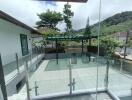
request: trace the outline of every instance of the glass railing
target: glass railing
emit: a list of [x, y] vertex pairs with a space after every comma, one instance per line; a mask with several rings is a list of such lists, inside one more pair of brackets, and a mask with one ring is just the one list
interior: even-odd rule
[[36, 57], [36, 61], [39, 57], [39, 54], [42, 54], [42, 52], [31, 52], [33, 53], [29, 52], [30, 53], [24, 56], [23, 57], [21, 53], [16, 53], [8, 55], [8, 54], [5, 56], [2, 55], [2, 61], [4, 73], [5, 76], [9, 75], [11, 73], [16, 70], [19, 71], [20, 67], [23, 66], [26, 61], [30, 63], [29, 64], [33, 61], [31, 60], [35, 60]]
[[[59, 53], [58, 55], [58, 59], [53, 58], [57, 54], [53, 54], [54, 56], [50, 56], [50, 59], [44, 58], [43, 60], [38, 67], [34, 66], [35, 67], [28, 67], [29, 87], [28, 92], [30, 93], [30, 97], [41, 96], [41, 95], [46, 96], [46, 95], [67, 94], [72, 93], [80, 91], [82, 92], [95, 91], [98, 87], [98, 90], [103, 90], [107, 89], [111, 91], [117, 96], [122, 98], [122, 97], [131, 95], [132, 82], [131, 73], [131, 65], [130, 61], [125, 60], [117, 58], [110, 59], [109, 70], [107, 68], [106, 58], [102, 56], [97, 57], [95, 54], [89, 53], [77, 53], [79, 54], [72, 53], [74, 54], [68, 53]], [[37, 59], [39, 58], [38, 54], [34, 54], [36, 55], [29, 55], [22, 58], [22, 59], [18, 57], [18, 65], [24, 67], [19, 67], [19, 71], [25, 70], [25, 62], [28, 61], [28, 65], [30, 65], [31, 61], [31, 59]], [[18, 95], [19, 94], [23, 95], [26, 97], [27, 93], [27, 89], [24, 80], [17, 84]], [[18, 73], [16, 61], [14, 61], [14, 69], [13, 69], [9, 72], [7, 73], [11, 74], [15, 69], [17, 74]], [[108, 71], [108, 79], [107, 76], [107, 69]], [[48, 53], [44, 56], [49, 55]], [[4, 71], [5, 73], [5, 68]]]
[[40, 80], [36, 81], [30, 81], [30, 93], [31, 97], [35, 96], [46, 95], [51, 95], [51, 96], [55, 94], [67, 93], [68, 95], [69, 91], [69, 85], [68, 87], [69, 82], [69, 78], [62, 78], [58, 79], [60, 78], [56, 78], [54, 79], [42, 80], [38, 81]]
[[[65, 54], [59, 53], [59, 57], [58, 59], [54, 59], [54, 57], [50, 55], [51, 58], [49, 59], [45, 58], [39, 67], [29, 79], [30, 93], [30, 95], [31, 97], [43, 95], [44, 96], [48, 95], [63, 94], [63, 93], [67, 94], [76, 92], [81, 91], [81, 92], [96, 91], [97, 85], [96, 87], [97, 81], [97, 66], [99, 67], [98, 71], [98, 85], [99, 89], [104, 90], [105, 88], [105, 81], [106, 69], [106, 65], [105, 61], [103, 57], [99, 57], [100, 60], [97, 60], [97, 58], [94, 54], [90, 53], [81, 53], [75, 54], [65, 53]], [[48, 55], [50, 54], [47, 54], [44, 56]], [[64, 58], [61, 57], [63, 57], [64, 55]], [[65, 56], [66, 54], [67, 56]]]
[[[11, 73], [16, 70], [20, 70], [19, 69], [20, 66], [21, 68], [22, 64], [23, 66], [26, 61], [30, 61], [31, 59], [31, 54], [29, 54], [25, 56], [19, 56], [20, 53], [17, 53], [15, 54], [4, 56], [2, 58], [3, 65], [4, 73], [5, 76], [9, 75]], [[10, 62], [8, 59], [8, 58], [12, 60]]]
[[131, 72], [132, 61], [126, 60], [120, 58], [116, 59], [118, 58], [114, 59], [113, 58], [111, 65], [110, 64], [109, 74], [109, 78], [108, 89], [114, 94], [120, 98], [122, 99], [120, 100], [124, 100], [128, 98], [132, 98], [131, 96], [132, 92], [132, 75], [131, 77], [132, 70]]
[[15, 54], [9, 54], [11, 55], [3, 56], [2, 57], [2, 61], [4, 73], [5, 76], [12, 72], [13, 71], [17, 69], [16, 56]]
[[[29, 85], [29, 87], [27, 90], [27, 86], [24, 81], [18, 84], [17, 83], [18, 93], [18, 94], [23, 95], [26, 97], [27, 93], [29, 93], [31, 98], [33, 98], [37, 96], [48, 96], [66, 94], [74, 93], [79, 92], [87, 92], [92, 91], [96, 92], [97, 88], [99, 92], [100, 91], [103, 91], [107, 89], [111, 91], [112, 91], [112, 93], [120, 98], [128, 96], [131, 96], [132, 81], [131, 74], [131, 70], [126, 70], [126, 67], [131, 69], [131, 66], [130, 61], [125, 60], [117, 58], [110, 59], [109, 62], [109, 69], [106, 68], [108, 67], [106, 57], [101, 56], [97, 57], [96, 54], [88, 53], [59, 53], [58, 55], [58, 59], [55, 59], [56, 54], [51, 54], [54, 56], [52, 56], [48, 54], [44, 55], [49, 57], [48, 59], [44, 57], [42, 62], [37, 66], [39, 67], [33, 66], [35, 67], [28, 67], [28, 73], [29, 77], [28, 81]], [[31, 60], [31, 56], [25, 56], [22, 60], [18, 60], [20, 61], [19, 65], [21, 66], [23, 62], [24, 64], [23, 69], [21, 67], [20, 71], [25, 70], [25, 61]], [[40, 57], [35, 55], [36, 56], [32, 56], [32, 59], [36, 59], [33, 57]], [[32, 62], [27, 62], [29, 63], [28, 66]], [[17, 67], [13, 68], [17, 70]], [[19, 85], [22, 85], [20, 89]]]
[[[53, 52], [45, 55], [41, 63], [34, 64], [33, 62], [39, 60], [39, 54], [43, 53], [43, 48], [34, 48], [33, 53], [23, 57], [22, 58], [21, 53], [13, 54], [2, 56], [2, 60], [5, 77], [9, 79], [8, 75], [14, 72], [13, 75], [23, 71], [27, 71], [27, 73], [23, 73], [24, 77], [23, 81], [19, 81], [18, 84], [12, 85], [11, 86], [17, 87], [17, 94], [26, 96], [27, 95], [32, 98], [38, 96], [43, 96], [59, 94], [71, 94], [75, 92], [83, 92], [94, 91], [96, 99], [97, 100], [97, 94], [99, 90], [107, 92], [109, 91], [109, 96], [110, 94], [114, 95], [122, 100], [125, 100], [129, 98], [132, 99], [132, 57], [130, 53], [125, 53], [119, 50], [118, 52], [123, 53], [120, 55], [118, 55], [118, 58], [114, 57], [113, 56], [109, 58], [110, 52], [106, 51], [111, 48], [113, 55], [115, 55], [114, 49], [116, 48], [114, 44], [115, 41], [111, 41], [113, 39], [117, 40], [121, 43], [123, 42], [120, 49], [125, 50], [124, 48], [129, 48], [132, 52], [130, 40], [132, 40], [130, 36], [127, 42], [127, 33], [131, 28], [131, 12], [122, 13], [121, 16], [121, 11], [130, 11], [130, 4], [131, 4], [130, 0], [122, 0], [119, 2], [115, 0], [109, 2], [105, 0], [100, 0], [95, 3], [91, 1], [87, 3], [93, 4], [93, 8], [97, 11], [93, 16], [91, 12], [88, 11], [88, 20], [87, 24], [92, 25], [91, 30], [91, 34], [95, 34], [99, 37], [92, 40], [91, 44], [96, 46], [91, 47], [91, 49], [87, 40], [85, 41], [84, 48], [82, 48], [82, 42], [78, 40], [79, 41], [69, 44], [71, 45], [66, 45], [62, 46], [65, 52], [66, 53], [57, 53]], [[79, 6], [80, 12], [80, 18], [81, 18], [80, 22], [85, 20], [82, 17], [83, 14]], [[90, 6], [86, 4], [86, 6], [81, 6], [91, 11]], [[127, 55], [131, 59], [124, 59], [123, 55]], [[8, 90], [8, 84], [7, 87], [7, 93], [10, 93], [11, 90]], [[25, 78], [26, 74], [28, 74], [28, 78], [26, 81]], [[25, 69], [25, 64], [27, 61], [27, 69]], [[86, 53], [91, 50], [93, 53]], [[101, 44], [101, 39], [105, 40]], [[48, 45], [47, 49], [52, 46]], [[78, 25], [82, 25], [78, 21]], [[53, 46], [54, 50], [55, 52], [55, 46]], [[79, 52], [86, 52], [84, 53], [77, 53]], [[32, 63], [31, 67], [28, 66]], [[18, 77], [19, 80], [22, 77]], [[112, 15], [116, 15], [115, 17]], [[48, 50], [51, 52], [53, 51]], [[97, 18], [91, 18], [96, 17]], [[46, 52], [47, 53], [48, 49]]]
[[31, 77], [36, 70], [39, 66], [40, 63], [43, 58], [43, 52], [37, 51], [33, 52], [35, 51], [30, 51], [30, 53], [24, 56], [21, 55], [21, 53], [17, 53], [4, 56], [3, 55], [1, 56], [2, 60], [2, 65], [4, 74], [5, 82], [7, 93], [9, 100], [12, 98], [16, 97], [17, 99], [18, 95], [19, 95], [25, 98], [26, 98], [27, 92], [26, 83], [25, 85], [26, 81], [26, 75], [25, 71], [26, 73], [25, 67], [27, 62], [28, 70], [28, 74], [29, 76], [27, 77]]

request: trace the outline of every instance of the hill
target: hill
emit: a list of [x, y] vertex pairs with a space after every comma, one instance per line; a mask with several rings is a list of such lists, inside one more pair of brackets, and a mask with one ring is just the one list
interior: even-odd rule
[[[104, 34], [109, 34], [117, 32], [125, 32], [130, 29], [132, 29], [132, 11], [128, 11], [120, 13], [119, 13], [106, 19], [101, 22], [101, 33]], [[96, 34], [97, 32], [98, 23], [95, 24], [91, 26], [91, 30], [93, 34]], [[79, 35], [80, 34], [84, 34], [82, 33], [86, 30], [85, 29], [82, 29], [78, 30]]]

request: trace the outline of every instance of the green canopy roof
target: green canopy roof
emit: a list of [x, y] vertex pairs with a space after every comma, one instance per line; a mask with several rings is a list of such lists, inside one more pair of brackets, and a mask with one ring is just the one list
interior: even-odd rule
[[57, 41], [55, 40], [60, 41], [66, 41], [71, 40], [69, 41], [82, 40], [87, 40], [91, 38], [97, 38], [97, 35], [90, 35], [92, 36], [84, 35], [80, 35], [76, 34], [78, 35], [72, 34], [65, 34], [67, 35], [63, 34], [58, 34], [60, 35], [50, 36], [49, 36], [45, 39], [51, 41]]

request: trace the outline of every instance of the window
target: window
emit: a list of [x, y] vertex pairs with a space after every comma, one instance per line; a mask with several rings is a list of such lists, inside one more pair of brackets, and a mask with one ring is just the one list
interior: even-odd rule
[[27, 55], [29, 53], [28, 50], [28, 46], [27, 35], [21, 34], [20, 35], [21, 46], [22, 54], [23, 56]]

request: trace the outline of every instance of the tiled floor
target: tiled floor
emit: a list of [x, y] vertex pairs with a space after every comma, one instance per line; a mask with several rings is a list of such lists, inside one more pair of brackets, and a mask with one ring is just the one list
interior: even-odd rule
[[[33, 88], [36, 80], [37, 84], [38, 88], [39, 86], [38, 91], [39, 95], [55, 93], [64, 92], [69, 92], [69, 85], [68, 87], [69, 81], [69, 70], [49, 71], [45, 71], [46, 65], [47, 65], [49, 61], [47, 60], [45, 60], [40, 66], [38, 70], [34, 73], [30, 79], [30, 87]], [[73, 74], [72, 76], [75, 80], [75, 90], [95, 89], [96, 87], [96, 67], [92, 67], [90, 68], [81, 68], [72, 70], [72, 74]], [[104, 88], [105, 69], [104, 67], [100, 67], [99, 71], [100, 71], [99, 83], [99, 87], [102, 88]], [[34, 91], [36, 90], [32, 89], [31, 94], [35, 95]]]
[[[69, 70], [65, 70], [49, 71], [45, 71], [45, 69], [49, 61], [50, 60], [45, 60], [40, 66], [37, 70], [32, 76], [30, 79], [30, 88], [32, 89], [30, 93], [32, 94], [30, 95], [35, 95], [35, 91], [34, 86], [36, 80], [37, 83], [38, 89], [37, 91], [39, 95], [49, 94], [56, 93], [65, 92], [69, 93], [69, 85], [68, 87], [69, 81]], [[97, 71], [97, 67], [98, 65], [94, 66], [96, 67], [83, 68], [73, 69], [72, 72], [72, 76], [75, 80], [75, 91], [78, 90], [85, 90], [96, 89]], [[111, 68], [110, 67], [109, 74], [109, 88], [115, 95], [120, 97], [121, 96], [131, 95], [131, 92], [132, 80], [129, 78], [116, 71]], [[98, 70], [99, 74], [98, 75], [98, 87], [100, 88], [104, 88], [105, 86], [104, 81], [106, 73], [106, 66], [104, 66], [100, 65]], [[26, 92], [25, 91], [25, 89], [22, 89], [20, 93]]]

